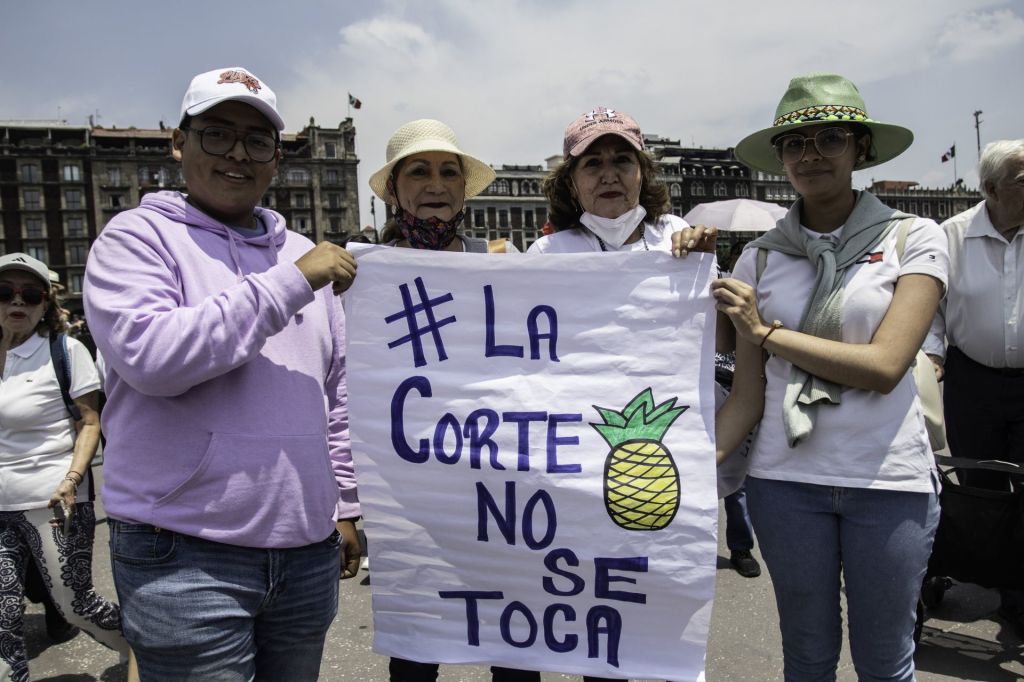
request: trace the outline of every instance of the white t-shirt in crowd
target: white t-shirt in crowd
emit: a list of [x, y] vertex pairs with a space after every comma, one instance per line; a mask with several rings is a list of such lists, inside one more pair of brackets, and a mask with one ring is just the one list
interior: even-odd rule
[[[813, 433], [794, 448], [787, 446], [782, 419], [782, 403], [793, 365], [777, 356], [770, 357], [765, 369], [767, 379], [764, 412], [750, 455], [749, 475], [762, 478], [836, 486], [922, 492], [936, 491], [933, 457], [914, 380], [910, 370], [890, 394], [844, 387], [840, 405], [819, 407]], [[905, 244], [902, 262], [897, 258], [895, 229], [871, 252], [845, 271], [845, 298], [842, 311], [842, 342], [868, 344], [889, 307], [898, 276], [923, 273], [947, 283], [948, 255], [945, 234], [932, 220], [916, 218]], [[765, 270], [756, 286], [758, 307], [763, 320], [780, 320], [787, 329], [797, 329], [816, 280], [816, 268], [808, 259], [769, 250]], [[754, 286], [757, 249], [745, 249], [732, 276]], [[839, 238], [842, 227], [831, 235]]]
[[[593, 251], [598, 252], [602, 251], [599, 241], [591, 231], [584, 227], [565, 230], [541, 237], [528, 249], [528, 253], [576, 253]], [[624, 252], [645, 250], [644, 241], [646, 240], [647, 250], [654, 251], [671, 252], [671, 234], [689, 226], [683, 219], [673, 215], [662, 215], [654, 223], [645, 222], [644, 239], [625, 245], [618, 249], [608, 246], [608, 251]]]
[[[48, 338], [34, 333], [27, 341], [8, 351], [0, 386], [0, 511], [19, 511], [46, 507], [52, 494], [67, 472], [71, 462], [75, 433], [73, 422], [64, 404], [50, 355]], [[101, 388], [99, 377], [88, 350], [77, 340], [68, 337], [67, 342], [72, 374], [71, 397], [76, 398]], [[78, 489], [78, 500], [87, 500], [90, 492], [86, 486]]]

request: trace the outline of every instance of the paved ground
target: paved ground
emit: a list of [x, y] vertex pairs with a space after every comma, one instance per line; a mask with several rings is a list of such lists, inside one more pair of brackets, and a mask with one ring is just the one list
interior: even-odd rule
[[[982, 682], [1005, 682], [1024, 680], [1024, 644], [995, 616], [999, 596], [993, 591], [967, 585], [955, 585], [938, 610], [928, 616], [917, 655], [918, 681], [972, 680]], [[756, 579], [744, 579], [728, 568], [724, 546], [720, 550], [717, 592], [708, 650], [707, 680], [714, 682], [782, 680], [780, 645], [770, 581], [766, 573]], [[341, 583], [341, 613], [330, 631], [323, 661], [321, 679], [330, 682], [367, 682], [387, 679], [387, 659], [372, 653], [372, 614], [370, 608], [370, 585], [365, 573]], [[62, 645], [48, 645], [41, 608], [30, 604], [27, 617], [31, 676], [34, 681], [83, 682], [94, 680], [117, 682], [125, 679], [125, 668], [114, 654], [83, 634]], [[106, 522], [100, 509], [94, 572], [98, 591], [106, 595], [114, 595], [109, 569]], [[440, 678], [442, 682], [485, 682], [490, 679], [484, 667], [444, 666]], [[843, 682], [857, 680], [845, 645], [838, 678]], [[544, 682], [579, 680], [569, 675], [544, 674]]]

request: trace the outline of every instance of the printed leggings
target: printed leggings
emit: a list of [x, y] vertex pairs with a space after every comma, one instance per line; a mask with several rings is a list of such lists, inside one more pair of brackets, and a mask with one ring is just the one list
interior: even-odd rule
[[93, 502], [76, 503], [70, 532], [66, 535], [48, 524], [53, 512], [47, 508], [22, 511], [0, 511], [0, 681], [23, 682], [29, 680], [27, 658], [23, 633], [24, 627], [23, 609], [24, 584], [28, 561], [34, 561], [53, 600], [68, 622], [84, 630], [99, 642], [127, 657], [128, 646], [122, 635], [119, 606], [94, 593], [92, 581], [92, 555], [95, 527]]

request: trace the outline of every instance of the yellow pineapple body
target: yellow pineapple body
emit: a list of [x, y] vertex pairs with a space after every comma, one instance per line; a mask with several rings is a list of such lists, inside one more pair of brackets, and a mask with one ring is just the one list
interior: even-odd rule
[[680, 497], [678, 472], [670, 454], [659, 441], [648, 440], [631, 440], [618, 445], [609, 453], [605, 468], [605, 504], [611, 518], [620, 527], [631, 530], [656, 530], [666, 527], [673, 519], [678, 509]]

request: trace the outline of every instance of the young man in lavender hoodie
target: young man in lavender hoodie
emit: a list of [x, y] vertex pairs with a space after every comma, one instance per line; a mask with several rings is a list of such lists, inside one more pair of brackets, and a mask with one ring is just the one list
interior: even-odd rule
[[286, 229], [282, 215], [258, 206], [278, 167], [282, 122], [273, 92], [247, 70], [230, 67], [196, 75], [184, 97], [180, 126], [173, 133], [173, 156], [181, 162], [188, 193], [160, 192], [144, 196], [139, 207], [114, 217], [92, 247], [86, 273], [85, 306], [90, 326], [107, 365], [103, 502], [109, 516], [113, 570], [127, 638], [137, 656], [142, 679], [317, 680], [325, 634], [337, 611], [340, 533], [358, 546], [352, 525], [359, 512], [349, 447], [342, 308], [336, 295], [352, 284], [356, 263], [345, 250], [326, 242], [317, 245]]

